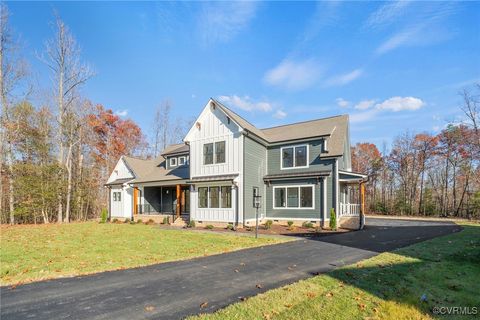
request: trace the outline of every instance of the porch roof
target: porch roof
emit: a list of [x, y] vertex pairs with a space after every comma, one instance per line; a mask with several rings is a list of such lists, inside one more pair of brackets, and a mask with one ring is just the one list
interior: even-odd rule
[[339, 181], [345, 183], [357, 183], [364, 182], [368, 180], [368, 175], [363, 174], [355, 172], [340, 170], [339, 171]]

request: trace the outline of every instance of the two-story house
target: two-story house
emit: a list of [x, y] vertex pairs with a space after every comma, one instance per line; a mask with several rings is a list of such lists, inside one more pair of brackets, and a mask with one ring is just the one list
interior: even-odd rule
[[[361, 200], [359, 185], [367, 179], [365, 175], [351, 171], [351, 160], [348, 115], [343, 115], [264, 129], [259, 129], [216, 100], [210, 99], [196, 120], [184, 139], [184, 145], [174, 145], [166, 149], [158, 159], [145, 161], [144, 165], [149, 169], [137, 174], [134, 165], [127, 165], [131, 158], [123, 157], [132, 178], [122, 176], [110, 177], [108, 184], [115, 191], [115, 183], [122, 183], [126, 189], [132, 188], [132, 197], [139, 200], [131, 200], [132, 214], [136, 216], [147, 213], [164, 214], [174, 214], [176, 218], [190, 219], [199, 224], [222, 224], [231, 223], [241, 227], [255, 224], [257, 211], [255, 198], [261, 203], [258, 212], [260, 221], [271, 220], [278, 222], [293, 221], [299, 223], [307, 221], [328, 226], [332, 207], [341, 223], [357, 224]], [[172, 197], [167, 196], [166, 191], [172, 191]], [[113, 217], [113, 201], [110, 206]]]

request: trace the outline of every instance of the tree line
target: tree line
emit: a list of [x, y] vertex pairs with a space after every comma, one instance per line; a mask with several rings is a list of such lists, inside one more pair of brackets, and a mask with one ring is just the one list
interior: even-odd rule
[[468, 218], [480, 218], [480, 135], [479, 131], [480, 101], [480, 84], [473, 88], [465, 89], [460, 93], [463, 102], [460, 108], [463, 112], [465, 120], [459, 123], [448, 123], [438, 134], [406, 132], [395, 139], [388, 150], [385, 145], [381, 153], [373, 143], [359, 143], [352, 147], [352, 170], [369, 174], [369, 179], [366, 185], [367, 192], [366, 200], [368, 212], [383, 214], [457, 217]]
[[1, 102], [0, 135], [0, 223], [34, 223], [67, 222], [75, 220], [85, 220], [98, 216], [101, 209], [106, 207], [107, 195], [104, 184], [121, 155], [130, 155], [145, 158], [157, 156], [166, 144], [179, 142], [190, 123], [182, 118], [171, 119], [171, 103], [163, 102], [155, 113], [155, 120], [152, 126], [153, 136], [151, 145], [139, 126], [130, 119], [124, 119], [108, 108], [91, 102], [82, 92], [82, 88], [96, 74], [93, 68], [83, 61], [79, 44], [58, 14], [54, 13], [52, 37], [45, 42], [44, 50], [36, 56], [47, 67], [52, 81], [46, 103], [35, 103], [34, 97], [41, 90], [33, 85], [29, 63], [22, 56], [22, 47], [9, 24], [9, 14], [7, 6], [2, 3], [0, 9], [0, 98]]

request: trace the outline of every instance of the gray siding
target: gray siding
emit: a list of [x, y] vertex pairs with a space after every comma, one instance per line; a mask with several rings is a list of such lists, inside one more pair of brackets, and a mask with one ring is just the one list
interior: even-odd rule
[[[291, 173], [304, 172], [318, 171], [325, 170], [331, 170], [334, 160], [330, 159], [323, 159], [319, 157], [321, 153], [323, 145], [323, 138], [318, 140], [312, 141], [304, 143], [286, 144], [278, 146], [270, 147], [268, 150], [268, 173], [271, 174]], [[281, 148], [291, 146], [300, 145], [303, 144], [309, 144], [309, 168], [293, 169], [281, 169]]]
[[[244, 203], [244, 219], [254, 219], [256, 210], [253, 206], [253, 187], [258, 187], [264, 203], [265, 195], [265, 185], [263, 179], [267, 171], [266, 148], [260, 144], [248, 137], [245, 137], [244, 142], [244, 195], [243, 199]], [[265, 205], [262, 205], [258, 212], [260, 216], [265, 213]]]

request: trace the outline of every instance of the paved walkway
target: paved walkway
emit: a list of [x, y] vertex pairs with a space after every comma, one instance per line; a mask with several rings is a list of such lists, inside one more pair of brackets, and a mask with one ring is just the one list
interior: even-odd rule
[[160, 264], [139, 268], [109, 272], [74, 278], [53, 280], [28, 284], [11, 289], [7, 287], [1, 287], [1, 306], [0, 315], [2, 319], [59, 319], [63, 318], [76, 319], [176, 319], [203, 312], [212, 312], [248, 296], [310, 277], [314, 274], [326, 272], [340, 266], [374, 256], [379, 252], [390, 250], [437, 236], [459, 231], [459, 227], [451, 223], [443, 223], [377, 219], [368, 219], [366, 230], [361, 231], [302, 240], [281, 244], [243, 250], [235, 252], [183, 261]]

